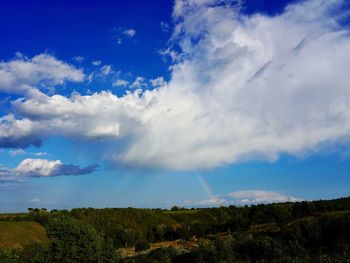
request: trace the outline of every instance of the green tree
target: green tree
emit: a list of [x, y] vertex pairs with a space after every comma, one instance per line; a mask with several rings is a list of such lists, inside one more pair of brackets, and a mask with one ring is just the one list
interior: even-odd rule
[[12, 251], [4, 250], [0, 249], [0, 262], [3, 263], [21, 263], [20, 259], [20, 255], [19, 251], [13, 250]]
[[59, 216], [50, 220], [48, 224], [48, 235], [51, 241], [49, 252], [50, 255], [49, 262], [69, 263], [70, 262], [92, 263], [99, 262], [116, 262], [118, 259], [109, 253], [107, 254], [105, 250], [112, 250], [112, 247], [106, 244], [103, 239], [93, 227], [72, 218], [63, 216]]
[[47, 255], [48, 257], [48, 253], [47, 248], [38, 243], [28, 244], [21, 252], [20, 255], [20, 262], [27, 263], [43, 263], [48, 262]]

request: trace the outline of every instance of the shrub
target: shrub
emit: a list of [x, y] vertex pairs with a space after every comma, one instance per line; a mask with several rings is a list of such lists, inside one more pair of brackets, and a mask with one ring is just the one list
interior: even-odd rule
[[148, 250], [150, 247], [150, 245], [148, 241], [144, 240], [140, 241], [135, 244], [135, 252], [138, 252]]

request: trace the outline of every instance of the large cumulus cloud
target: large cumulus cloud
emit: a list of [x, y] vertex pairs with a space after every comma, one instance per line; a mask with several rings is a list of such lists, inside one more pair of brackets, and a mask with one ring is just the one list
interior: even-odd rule
[[108, 159], [113, 162], [146, 167], [158, 167], [178, 170], [208, 168], [253, 159], [275, 160], [282, 153], [297, 155], [314, 149], [323, 142], [346, 143], [350, 134], [350, 76], [348, 72], [350, 65], [350, 39], [348, 30], [339, 25], [343, 14], [337, 11], [345, 1], [339, 0], [311, 0], [288, 6], [282, 14], [272, 17], [259, 14], [248, 16], [239, 13], [238, 8], [229, 1], [209, 0], [176, 0], [174, 8], [175, 31], [170, 42], [173, 46], [168, 49], [175, 59], [170, 80], [166, 85], [151, 91], [138, 91], [119, 97], [105, 91], [87, 96], [74, 93], [70, 98], [59, 95], [49, 96], [37, 89], [27, 92], [27, 96], [12, 103], [17, 116], [9, 115], [2, 118], [0, 126], [0, 142], [3, 147], [13, 147], [17, 141], [19, 147], [37, 144], [40, 139], [57, 134], [72, 138], [78, 137], [87, 141], [101, 139], [110, 141], [108, 149]]

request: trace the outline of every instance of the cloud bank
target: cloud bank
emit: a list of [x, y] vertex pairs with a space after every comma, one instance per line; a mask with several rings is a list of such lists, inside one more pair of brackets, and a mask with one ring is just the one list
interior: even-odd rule
[[[316, 149], [322, 143], [348, 143], [350, 132], [350, 76], [348, 72], [350, 65], [350, 38], [348, 30], [340, 26], [339, 21], [343, 18], [341, 12], [335, 12], [346, 2], [342, 0], [310, 0], [288, 6], [283, 13], [272, 17], [260, 14], [248, 16], [240, 13], [238, 7], [226, 1], [214, 0], [176, 0], [173, 14], [175, 30], [172, 36], [170, 49], [175, 60], [171, 68], [171, 79], [160, 87], [152, 90], [137, 90], [120, 97], [106, 91], [85, 96], [77, 94], [67, 97], [58, 94], [48, 95], [39, 87], [46, 83], [57, 85], [67, 80], [82, 81], [82, 72], [50, 56], [39, 55], [31, 59], [18, 59], [0, 64], [0, 90], [4, 92], [23, 92], [27, 86], [35, 87], [26, 92], [24, 97], [12, 102], [13, 112], [0, 119], [0, 147], [25, 147], [32, 145], [40, 146], [41, 141], [49, 136], [57, 135], [89, 141], [108, 140], [108, 154], [101, 154], [112, 163], [134, 166], [180, 170], [211, 168], [246, 160], [258, 159], [272, 161], [277, 159], [282, 154], [298, 155]], [[130, 89], [142, 87], [142, 82], [140, 78], [137, 83], [132, 83]], [[14, 62], [30, 69], [23, 72], [23, 68], [11, 66]], [[55, 66], [40, 67], [41, 63]]]

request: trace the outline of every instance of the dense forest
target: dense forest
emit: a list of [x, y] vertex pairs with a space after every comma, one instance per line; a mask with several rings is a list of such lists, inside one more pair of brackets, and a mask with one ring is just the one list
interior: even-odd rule
[[[82, 208], [67, 210], [51, 210], [30, 208], [27, 214], [4, 216], [0, 217], [1, 221], [36, 221], [45, 227], [50, 243], [46, 244], [33, 243], [19, 250], [0, 250], [0, 262], [121, 262], [125, 263], [140, 262], [274, 262], [350, 262], [350, 198], [342, 198], [337, 200], [256, 205], [241, 207], [231, 206], [227, 207], [187, 209], [175, 206], [170, 210], [155, 209], [111, 208], [102, 209]], [[175, 246], [163, 247], [149, 249], [153, 243], [175, 241], [181, 244], [191, 244], [190, 248]], [[122, 252], [126, 248], [132, 248], [135, 253], [126, 257]]]

